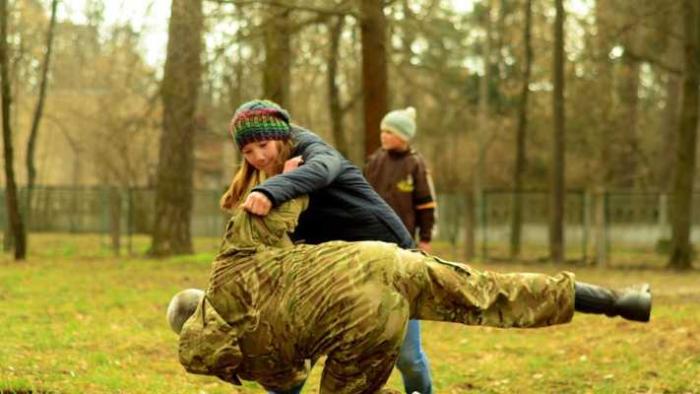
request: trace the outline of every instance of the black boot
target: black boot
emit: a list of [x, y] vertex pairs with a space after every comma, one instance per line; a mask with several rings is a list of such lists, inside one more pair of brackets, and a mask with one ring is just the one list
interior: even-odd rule
[[575, 310], [584, 313], [604, 314], [609, 317], [620, 316], [629, 320], [644, 322], [648, 322], [650, 318], [651, 304], [651, 294], [649, 285], [645, 284], [632, 288], [625, 289], [617, 291], [581, 282], [575, 282]]

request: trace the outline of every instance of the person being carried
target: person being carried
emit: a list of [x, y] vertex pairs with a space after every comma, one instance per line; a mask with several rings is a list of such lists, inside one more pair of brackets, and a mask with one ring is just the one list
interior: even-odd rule
[[467, 265], [443, 260], [420, 251], [405, 250], [394, 244], [376, 241], [336, 241], [313, 245], [294, 245], [288, 236], [309, 200], [298, 197], [280, 205], [265, 216], [257, 216], [240, 209], [229, 221], [220, 252], [214, 261], [206, 290], [186, 289], [176, 294], [168, 304], [167, 317], [170, 326], [179, 336], [179, 361], [189, 373], [215, 376], [227, 382], [240, 385], [240, 379], [256, 381], [268, 390], [283, 391], [297, 386], [307, 378], [311, 365], [322, 356], [327, 356], [320, 384], [320, 393], [373, 393], [379, 391], [387, 381], [398, 355], [409, 319], [430, 320], [506, 328], [530, 328], [570, 323], [575, 311], [621, 317], [635, 321], [650, 321], [651, 295], [648, 287], [618, 291], [575, 281], [575, 275], [566, 271], [553, 276], [530, 273], [497, 273], [477, 270]]
[[427, 252], [431, 251], [430, 245], [435, 218], [436, 204], [431, 177], [424, 159], [410, 144], [416, 133], [415, 108], [408, 107], [404, 109], [391, 111], [385, 115], [381, 122], [381, 147], [370, 156], [364, 170], [364, 175], [369, 183], [397, 214], [413, 238], [418, 232], [418, 248]]

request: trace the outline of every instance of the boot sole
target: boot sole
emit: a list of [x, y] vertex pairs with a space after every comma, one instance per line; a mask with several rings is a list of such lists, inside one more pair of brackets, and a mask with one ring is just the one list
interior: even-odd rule
[[621, 313], [620, 316], [629, 320], [641, 322], [649, 322], [651, 313], [652, 303], [652, 298], [650, 286], [644, 283], [641, 287], [639, 292], [634, 296], [628, 296], [624, 303], [623, 308], [624, 314]]

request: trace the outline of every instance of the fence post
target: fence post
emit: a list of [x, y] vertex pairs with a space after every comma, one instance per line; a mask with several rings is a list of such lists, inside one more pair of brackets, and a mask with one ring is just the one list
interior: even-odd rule
[[478, 229], [480, 230], [482, 243], [482, 260], [485, 261], [488, 259], [488, 224], [487, 220], [488, 208], [488, 193], [482, 189], [481, 194], [479, 208], [479, 222]]
[[592, 198], [591, 193], [589, 189], [581, 190], [583, 203], [582, 206], [582, 231], [581, 235], [582, 243], [582, 260], [585, 264], [588, 260], [589, 238], [590, 225], [591, 217], [591, 202]]
[[596, 189], [595, 208], [595, 264], [599, 266], [607, 265], [608, 258], [607, 254], [608, 250], [607, 234], [608, 203], [608, 193], [602, 188]]
[[665, 193], [660, 193], [658, 201], [658, 208], [659, 214], [658, 218], [659, 234], [659, 238], [662, 240], [670, 240], [671, 234], [669, 223], [668, 210], [668, 195]]
[[127, 242], [128, 246], [128, 253], [130, 256], [133, 255], [132, 237], [133, 237], [133, 187], [129, 187], [127, 190], [127, 228], [128, 238]]
[[100, 248], [107, 248], [110, 242], [110, 238], [111, 234], [110, 229], [110, 202], [111, 194], [110, 186], [100, 185], [92, 189], [98, 194], [101, 208], [100, 213], [100, 223], [99, 227], [100, 241]]
[[476, 255], [476, 244], [475, 233], [476, 221], [475, 214], [476, 210], [473, 196], [475, 195], [470, 191], [465, 194], [464, 205], [465, 203], [465, 211], [464, 220], [465, 228], [464, 241], [465, 259], [468, 261], [472, 260]]
[[115, 256], [119, 256], [121, 249], [121, 191], [120, 187], [112, 186], [108, 188], [109, 193], [108, 197], [109, 205], [109, 224], [110, 222], [109, 230], [113, 252]]

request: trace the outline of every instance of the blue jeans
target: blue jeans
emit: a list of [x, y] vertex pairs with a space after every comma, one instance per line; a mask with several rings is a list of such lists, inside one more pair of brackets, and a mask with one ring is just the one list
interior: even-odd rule
[[[420, 324], [420, 320], [410, 320], [407, 327], [407, 331], [397, 361], [397, 367], [401, 373], [406, 393], [411, 394], [415, 392], [422, 394], [432, 394], [432, 388], [428, 361], [421, 347]], [[302, 384], [289, 390], [281, 392], [268, 391], [269, 394], [300, 394], [304, 384]]]
[[399, 355], [397, 362], [397, 367], [401, 373], [406, 393], [411, 394], [415, 392], [422, 394], [432, 394], [432, 387], [428, 361], [426, 356], [421, 347], [420, 320], [409, 320], [407, 330]]

